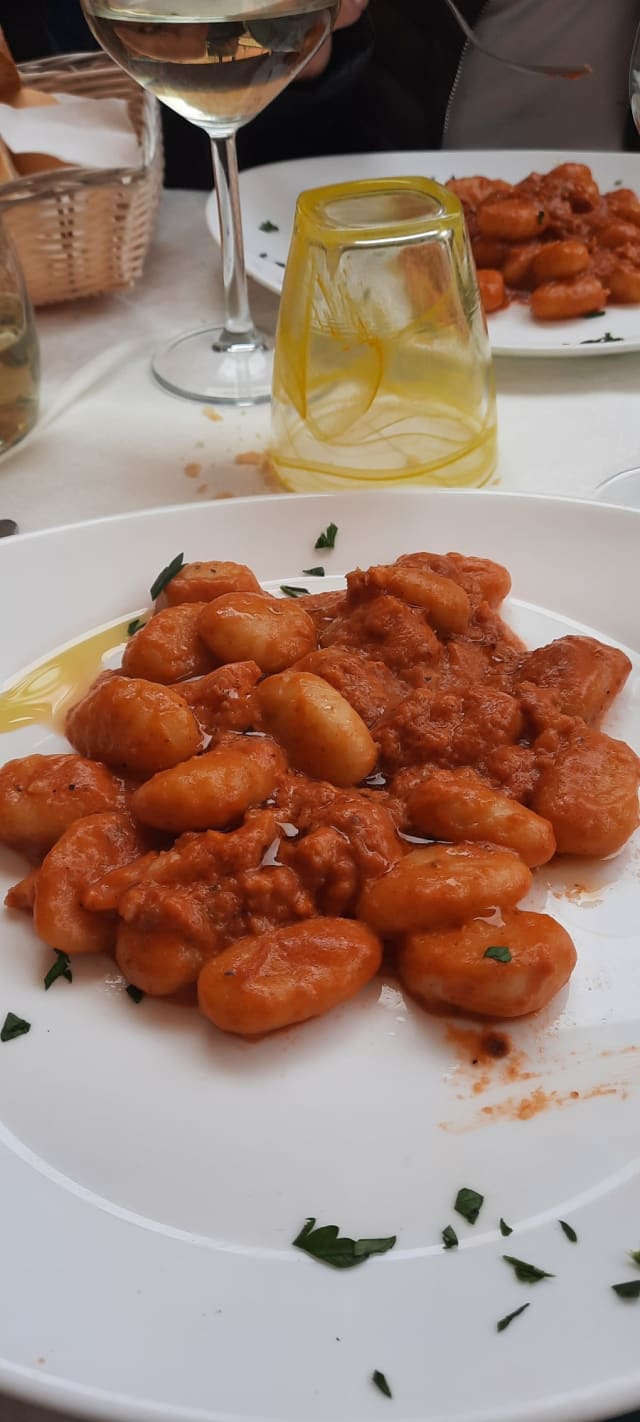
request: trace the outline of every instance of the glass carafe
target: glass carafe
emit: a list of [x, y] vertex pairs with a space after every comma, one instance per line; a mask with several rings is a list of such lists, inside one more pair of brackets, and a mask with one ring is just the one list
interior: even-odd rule
[[8, 236], [0, 216], [0, 455], [26, 435], [36, 422], [38, 411], [40, 370], [38, 337], [31, 303], [15, 249]]

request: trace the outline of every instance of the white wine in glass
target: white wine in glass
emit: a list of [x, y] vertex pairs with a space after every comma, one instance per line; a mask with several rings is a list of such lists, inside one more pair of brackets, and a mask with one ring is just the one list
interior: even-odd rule
[[122, 68], [173, 110], [207, 132], [211, 140], [219, 220], [226, 317], [222, 328], [202, 330], [178, 338], [155, 355], [152, 367], [157, 380], [174, 393], [202, 401], [250, 404], [269, 398], [271, 383], [271, 339], [254, 327], [249, 308], [241, 222], [235, 142], [235, 132], [270, 103], [303, 68], [329, 34], [340, 0], [82, 0], [83, 11], [97, 40]]

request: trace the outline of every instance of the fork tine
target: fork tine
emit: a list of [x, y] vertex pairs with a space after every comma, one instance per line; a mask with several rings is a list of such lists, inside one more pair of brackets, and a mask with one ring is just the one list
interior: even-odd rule
[[546, 77], [576, 80], [591, 74], [593, 70], [589, 64], [566, 66], [528, 64], [501, 56], [485, 47], [478, 39], [475, 33], [455, 4], [453, 0], [445, 0], [445, 3], [468, 42], [485, 56], [518, 72], [541, 75]]

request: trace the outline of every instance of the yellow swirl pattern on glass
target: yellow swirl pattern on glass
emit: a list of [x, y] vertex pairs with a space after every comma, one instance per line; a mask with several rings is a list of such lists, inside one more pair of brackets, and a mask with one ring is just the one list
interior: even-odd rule
[[280, 306], [274, 369], [271, 458], [281, 480], [288, 488], [307, 490], [363, 484], [464, 486], [485, 484], [492, 476], [496, 461], [496, 412], [490, 349], [460, 204], [449, 191], [421, 178], [346, 183], [301, 194]]

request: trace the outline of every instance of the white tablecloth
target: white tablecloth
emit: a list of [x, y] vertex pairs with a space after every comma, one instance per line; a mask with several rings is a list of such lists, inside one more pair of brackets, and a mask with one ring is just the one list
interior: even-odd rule
[[[38, 315], [43, 361], [43, 408], [41, 422], [25, 442], [0, 460], [0, 517], [14, 517], [23, 532], [149, 506], [260, 492], [268, 488], [258, 462], [236, 463], [237, 456], [259, 454], [268, 446], [269, 408], [213, 412], [198, 404], [173, 398], [154, 385], [149, 370], [150, 353], [167, 338], [222, 317], [218, 254], [205, 227], [203, 194], [172, 192], [164, 195], [158, 228], [142, 282], [131, 292], [42, 311]], [[500, 433], [499, 484], [506, 489], [589, 496], [604, 477], [640, 462], [640, 354], [545, 360], [500, 359], [496, 363]], [[0, 1397], [0, 1422], [52, 1422], [53, 1414]], [[277, 299], [254, 285], [251, 292], [254, 316], [269, 329], [275, 329]]]
[[[171, 336], [221, 319], [221, 299], [218, 252], [206, 230], [203, 193], [171, 192], [164, 195], [156, 236], [142, 281], [132, 291], [38, 312], [43, 362], [43, 413], [35, 433], [0, 461], [0, 517], [13, 517], [24, 531], [151, 506], [265, 491], [266, 485], [258, 463], [235, 463], [238, 456], [264, 451], [268, 442], [269, 414], [266, 405], [235, 412], [220, 406], [220, 419], [211, 419], [204, 406], [169, 396], [153, 384], [149, 368], [151, 352]], [[501, 488], [589, 496], [603, 477], [640, 462], [640, 354], [607, 354], [575, 359], [497, 359], [496, 364], [499, 410], [499, 479]], [[271, 294], [253, 285], [252, 298], [255, 317], [270, 330], [275, 328], [277, 301]]]

